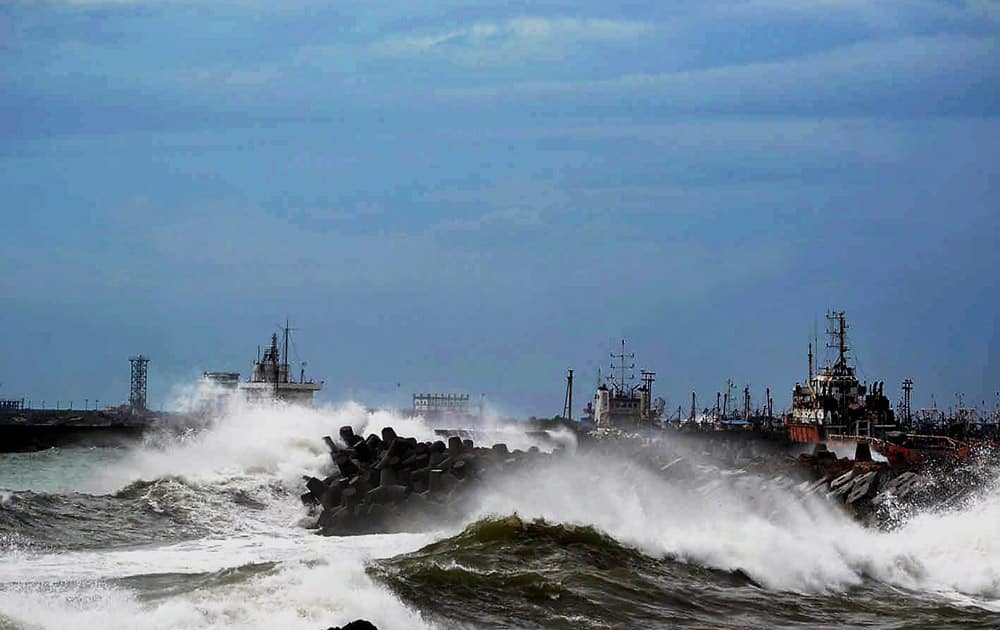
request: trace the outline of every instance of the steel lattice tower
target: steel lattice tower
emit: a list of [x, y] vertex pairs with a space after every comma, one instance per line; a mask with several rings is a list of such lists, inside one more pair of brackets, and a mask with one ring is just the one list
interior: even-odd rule
[[129, 358], [131, 368], [130, 391], [129, 403], [133, 410], [142, 411], [146, 411], [147, 399], [147, 368], [150, 358], [140, 355]]
[[908, 425], [912, 422], [911, 405], [911, 393], [914, 382], [908, 378], [903, 381], [902, 387], [904, 395], [903, 400], [903, 404], [906, 424]]

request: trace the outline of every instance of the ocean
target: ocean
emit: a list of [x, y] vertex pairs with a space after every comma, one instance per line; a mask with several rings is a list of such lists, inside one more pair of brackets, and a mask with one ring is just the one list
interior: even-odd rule
[[[683, 481], [669, 480], [634, 462], [584, 455], [564, 458], [542, 470], [511, 475], [484, 487], [466, 517], [426, 532], [325, 538], [306, 528], [310, 517], [301, 502], [302, 475], [325, 476], [332, 465], [322, 438], [349, 424], [364, 435], [392, 425], [400, 435], [432, 439], [432, 428], [422, 422], [349, 404], [329, 408], [233, 407], [205, 427], [179, 435], [152, 436], [142, 445], [113, 448], [68, 448], [0, 456], [0, 629], [73, 628], [212, 628], [323, 629], [363, 617], [383, 630], [421, 628], [683, 628], [866, 627], [907, 628], [1000, 627], [1000, 486], [989, 485], [959, 505], [936, 511], [901, 510], [899, 520], [889, 529], [866, 528], [823, 499], [789, 492], [791, 480], [757, 477], [698, 456]], [[496, 435], [513, 448], [530, 446], [529, 436], [511, 430]]]

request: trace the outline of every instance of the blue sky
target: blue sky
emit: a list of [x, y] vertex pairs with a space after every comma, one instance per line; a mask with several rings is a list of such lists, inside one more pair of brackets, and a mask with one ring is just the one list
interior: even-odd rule
[[307, 371], [327, 381], [326, 399], [404, 405], [415, 390], [480, 392], [505, 411], [546, 415], [561, 411], [563, 370], [573, 366], [586, 393], [618, 337], [627, 336], [671, 405], [686, 404], [692, 388], [708, 400], [729, 377], [759, 393], [769, 385], [783, 408], [793, 383], [805, 377], [805, 343], [828, 307], [847, 310], [861, 372], [896, 397], [901, 379], [913, 378], [917, 404], [952, 404], [956, 391], [991, 405], [1000, 386], [1000, 281], [1000, 3], [994, 1], [890, 2], [776, 0], [631, 3], [307, 3], [84, 0], [73, 2], [9, 2], [0, 7], [0, 304], [0, 394], [50, 400], [125, 399], [130, 353], [151, 354], [151, 399], [162, 404], [171, 387], [212, 368], [248, 371], [257, 347], [287, 315], [298, 329], [293, 356], [308, 361]]

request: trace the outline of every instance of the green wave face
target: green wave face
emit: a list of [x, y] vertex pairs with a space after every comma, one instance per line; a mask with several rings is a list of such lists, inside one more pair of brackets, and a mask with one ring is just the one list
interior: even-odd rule
[[438, 541], [412, 553], [372, 563], [368, 572], [387, 584], [405, 600], [448, 627], [450, 623], [475, 627], [529, 627], [536, 626], [575, 628], [622, 627], [651, 627], [664, 623], [664, 611], [670, 611], [670, 617], [686, 623], [708, 623], [719, 614], [715, 605], [694, 601], [685, 592], [697, 583], [716, 588], [756, 590], [745, 576], [707, 570], [667, 559], [654, 559], [621, 544], [592, 527], [549, 523], [543, 520], [525, 521], [516, 515], [487, 518], [468, 525], [460, 534]]

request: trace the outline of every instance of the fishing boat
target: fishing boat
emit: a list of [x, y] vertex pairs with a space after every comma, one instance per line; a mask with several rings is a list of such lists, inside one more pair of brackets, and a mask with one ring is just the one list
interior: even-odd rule
[[850, 364], [847, 337], [848, 326], [844, 311], [827, 312], [829, 342], [826, 347], [835, 350], [835, 358], [817, 371], [813, 370], [813, 344], [809, 343], [809, 376], [804, 384], [796, 383], [793, 389], [792, 409], [786, 420], [788, 435], [792, 441], [811, 443], [826, 441], [832, 436], [865, 437], [882, 436], [886, 431], [900, 431], [889, 400], [884, 394], [884, 381], [876, 381], [869, 385], [858, 380], [854, 366]]

